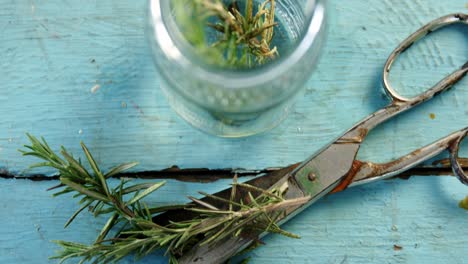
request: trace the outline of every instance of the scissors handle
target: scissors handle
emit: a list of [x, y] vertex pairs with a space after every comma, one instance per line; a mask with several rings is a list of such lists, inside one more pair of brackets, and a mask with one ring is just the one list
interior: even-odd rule
[[468, 176], [463, 169], [463, 168], [459, 161], [459, 151], [460, 145], [463, 140], [468, 134], [468, 128], [466, 128], [463, 136], [456, 139], [451, 145], [449, 149], [450, 155], [450, 160], [452, 168], [454, 173], [463, 184], [468, 185]]
[[450, 161], [452, 169], [454, 173], [463, 184], [468, 185], [468, 176], [463, 170], [458, 158], [459, 147], [464, 138], [468, 135], [468, 127], [467, 127], [459, 131], [453, 133], [448, 136], [420, 149], [414, 151], [396, 160], [386, 163], [377, 163], [357, 161], [356, 164], [355, 176], [349, 186], [350, 187], [380, 180], [395, 176], [437, 155], [446, 150], [448, 150], [450, 154]]
[[[406, 39], [392, 52], [388, 58], [384, 67], [383, 78], [383, 86], [388, 95], [395, 101], [400, 102], [410, 102], [419, 101], [425, 97], [423, 94], [414, 98], [407, 98], [400, 95], [395, 90], [391, 85], [389, 80], [389, 76], [391, 68], [393, 64], [399, 56], [410, 48], [415, 43], [426, 36], [437, 30], [449, 25], [456, 24], [468, 24], [468, 15], [461, 13], [457, 13], [441, 17], [437, 19], [430, 22], [411, 35]], [[449, 85], [450, 77], [447, 81], [446, 85]], [[466, 68], [468, 64], [466, 64], [461, 68]], [[439, 88], [443, 88], [443, 86], [439, 84]]]
[[[389, 75], [393, 64], [398, 57], [400, 55], [406, 51], [416, 42], [434, 31], [449, 25], [459, 23], [468, 25], [468, 15], [459, 13], [448, 15], [437, 19], [424, 26], [411, 35], [398, 46], [390, 55], [384, 67], [383, 78], [383, 87], [392, 100], [390, 105], [376, 112], [365, 119], [352, 128], [341, 138], [336, 142], [345, 143], [361, 143], [364, 139], [368, 132], [376, 126], [400, 113], [412, 108], [451, 88], [455, 84], [466, 76], [468, 72], [468, 62], [431, 88], [416, 97], [408, 98], [399, 95], [389, 82]], [[417, 150], [392, 162], [377, 164], [370, 162], [355, 161], [353, 172], [355, 175], [352, 182], [348, 182], [349, 186], [357, 185], [387, 178], [393, 176], [414, 166], [436, 155], [445, 150], [449, 150], [452, 168], [455, 174], [463, 184], [468, 184], [468, 178], [459, 162], [458, 155], [459, 145], [466, 136], [468, 132], [468, 127], [446, 137], [432, 144]]]
[[369, 116], [357, 124], [345, 133], [341, 138], [337, 140], [337, 143], [361, 143], [370, 131], [378, 125], [399, 114], [431, 99], [435, 96], [450, 89], [454, 85], [465, 77], [468, 72], [468, 62], [439, 82], [435, 85], [419, 95], [412, 98], [407, 98], [399, 95], [391, 85], [389, 79], [389, 75], [393, 64], [400, 54], [404, 53], [407, 50], [416, 42], [431, 33], [446, 26], [459, 23], [468, 25], [468, 15], [459, 13], [448, 15], [437, 19], [429, 23], [411, 35], [398, 46], [390, 55], [384, 67], [383, 76], [383, 86], [385, 91], [392, 100], [391, 104]]

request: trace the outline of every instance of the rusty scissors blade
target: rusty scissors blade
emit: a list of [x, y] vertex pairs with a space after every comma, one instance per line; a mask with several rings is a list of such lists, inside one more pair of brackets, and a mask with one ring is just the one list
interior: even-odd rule
[[[468, 178], [458, 160], [458, 153], [459, 145], [468, 133], [468, 127], [455, 132], [440, 140], [393, 161], [388, 163], [379, 164], [370, 162], [358, 161], [356, 157], [362, 143], [370, 131], [378, 125], [397, 115], [429, 100], [435, 96], [447, 90], [467, 75], [468, 71], [468, 62], [446, 77], [434, 86], [421, 94], [413, 98], [406, 98], [398, 94], [389, 83], [389, 75], [392, 65], [398, 56], [404, 52], [416, 42], [433, 31], [452, 24], [468, 24], [468, 14], [452, 14], [437, 19], [429, 23], [411, 35], [398, 46], [390, 55], [384, 67], [383, 80], [383, 86], [391, 100], [390, 104], [367, 117], [350, 129], [342, 136], [303, 162], [250, 181], [250, 184], [266, 189], [287, 185], [286, 198], [311, 197], [307, 204], [288, 209], [284, 218], [280, 220], [280, 224], [286, 221], [326, 194], [343, 190], [347, 187], [375, 181], [390, 177], [409, 169], [445, 150], [449, 151], [453, 171], [463, 184], [468, 184]], [[195, 248], [179, 260], [180, 263], [221, 263], [252, 242], [250, 238], [233, 237], [219, 243], [214, 247], [201, 246]], [[227, 198], [232, 190], [228, 189], [215, 194]], [[212, 204], [217, 202], [206, 197]]]

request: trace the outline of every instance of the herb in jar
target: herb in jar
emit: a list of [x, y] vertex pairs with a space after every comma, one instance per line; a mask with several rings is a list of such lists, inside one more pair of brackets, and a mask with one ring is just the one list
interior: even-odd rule
[[[275, 10], [276, 4], [275, 0], [266, 0], [260, 4], [256, 9], [254, 6], [254, 0], [245, 0], [245, 8], [240, 8], [237, 0], [232, 0], [228, 6], [220, 0], [190, 0], [186, 1], [174, 0], [172, 2], [174, 9], [176, 20], [184, 36], [187, 40], [194, 48], [196, 53], [209, 64], [225, 67], [238, 68], [250, 68], [264, 64], [277, 58], [279, 54], [277, 47], [271, 44], [275, 34], [274, 29], [278, 25], [275, 21]], [[214, 39], [210, 39], [209, 34], [215, 35]]]

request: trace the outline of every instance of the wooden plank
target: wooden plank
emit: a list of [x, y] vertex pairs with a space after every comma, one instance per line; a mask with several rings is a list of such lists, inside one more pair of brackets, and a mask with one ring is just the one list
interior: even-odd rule
[[[0, 13], [0, 81], [2, 88], [0, 95], [0, 167], [15, 174], [28, 174], [24, 170], [32, 160], [20, 158], [16, 149], [26, 142], [24, 132], [45, 136], [53, 146], [64, 144], [77, 154], [80, 140], [85, 141], [105, 168], [128, 160], [139, 160], [141, 164], [136, 170], [158, 170], [176, 164], [184, 168], [260, 168], [285, 165], [302, 160], [344, 131], [357, 121], [386, 103], [378, 85], [384, 61], [393, 48], [410, 33], [432, 19], [451, 12], [466, 12], [466, 0], [438, 1], [406, 1], [386, 0], [373, 3], [364, 0], [346, 1], [330, 0], [328, 7], [329, 35], [319, 67], [306, 86], [306, 94], [299, 101], [295, 110], [281, 126], [265, 134], [245, 139], [230, 140], [215, 138], [192, 129], [171, 111], [158, 88], [159, 84], [144, 37], [144, 25], [145, 1], [100, 1], [84, 0], [79, 2], [59, 1], [2, 1]], [[371, 135], [360, 155], [363, 159], [384, 160], [404, 154], [466, 125], [468, 118], [467, 79], [451, 92], [380, 128]], [[394, 80], [396, 84], [409, 90], [428, 87], [444, 75], [466, 62], [467, 29], [456, 27], [433, 35], [410, 52], [411, 58], [405, 58], [395, 69]], [[468, 145], [464, 144], [463, 153], [468, 154]]]
[[[353, 188], [341, 193], [327, 197], [286, 224], [284, 228], [303, 237], [298, 240], [272, 235], [265, 238], [266, 245], [259, 248], [250, 254], [253, 258], [251, 263], [455, 263], [466, 263], [466, 253], [468, 249], [468, 237], [466, 232], [467, 220], [467, 212], [456, 205], [466, 194], [466, 188], [451, 177], [414, 177], [407, 180], [392, 180]], [[57, 247], [49, 241], [61, 239], [88, 243], [93, 241], [103, 223], [103, 219], [95, 219], [86, 213], [79, 217], [68, 229], [64, 230], [63, 225], [67, 219], [78, 207], [70, 197], [52, 198], [45, 190], [57, 181], [0, 180], [1, 219], [0, 232], [0, 263], [48, 263], [47, 257], [52, 256]], [[185, 202], [184, 195], [194, 194], [198, 190], [213, 192], [227, 185], [228, 181], [208, 185], [183, 183], [172, 181], [146, 200], [150, 203]], [[153, 254], [138, 263], [165, 263], [160, 254]], [[122, 263], [135, 263], [131, 258]], [[394, 245], [402, 247], [399, 251]]]

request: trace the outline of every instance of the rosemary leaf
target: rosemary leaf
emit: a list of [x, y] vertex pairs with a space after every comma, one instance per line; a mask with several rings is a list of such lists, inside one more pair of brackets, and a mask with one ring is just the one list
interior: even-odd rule
[[69, 154], [67, 153], [65, 149], [64, 148], [61, 152], [62, 156], [67, 160], [70, 165], [70, 167], [76, 170], [76, 172], [86, 176], [87, 178], [91, 178], [91, 177], [87, 170], [77, 161]]
[[152, 193], [158, 189], [166, 184], [166, 182], [164, 181], [152, 185], [146, 189], [146, 190], [132, 198], [132, 199], [125, 204], [130, 205], [131, 205], [137, 202], [148, 195]]
[[127, 171], [127, 170], [132, 168], [138, 165], [138, 162], [131, 162], [129, 163], [125, 163], [117, 166], [112, 169], [107, 173], [103, 176], [107, 179], [108, 178], [110, 178], [118, 174], [124, 172], [122, 171]]
[[66, 228], [73, 222], [77, 215], [81, 213], [84, 209], [88, 208], [94, 201], [91, 200], [85, 204], [76, 211], [75, 212], [67, 221], [64, 226], [64, 228]]
[[118, 213], [114, 213], [108, 220], [98, 236], [95, 242], [96, 243], [101, 243], [105, 238], [111, 229], [112, 229], [116, 222], [119, 216], [119, 214]]
[[[191, 196], [189, 196], [187, 197], [195, 203], [209, 209], [210, 210], [204, 210], [207, 211], [211, 210], [218, 211], [219, 211], [219, 209], [212, 205], [201, 200], [195, 198]], [[202, 210], [201, 208], [200, 210]]]
[[89, 163], [95, 174], [95, 176], [99, 181], [101, 183], [101, 187], [104, 191], [107, 197], [110, 197], [109, 189], [107, 185], [106, 179], [100, 170], [96, 162], [92, 156], [88, 149], [83, 142], [81, 142], [81, 146], [87, 158]]
[[231, 195], [231, 199], [229, 200], [224, 198], [209, 194], [205, 192], [199, 192], [200, 194], [210, 198], [224, 203], [230, 206], [229, 211], [232, 211], [232, 207], [233, 205], [246, 208], [245, 207], [247, 206], [241, 204], [234, 201], [235, 195], [235, 186], [237, 185], [233, 184], [233, 190]]
[[154, 183], [140, 183], [142, 184], [138, 184], [127, 187], [122, 189], [121, 193], [124, 194], [129, 194], [135, 192], [141, 191], [142, 190], [147, 189], [154, 185]]
[[68, 186], [78, 192], [93, 198], [100, 201], [106, 202], [110, 202], [110, 200], [106, 196], [96, 192], [90, 190], [86, 188], [81, 185], [70, 180], [68, 178], [60, 177], [60, 181], [64, 184]]
[[149, 210], [151, 214], [152, 215], [163, 212], [171, 211], [175, 210], [179, 210], [191, 207], [187, 205], [168, 205], [166, 206], [161, 206], [157, 207], [149, 208]]

